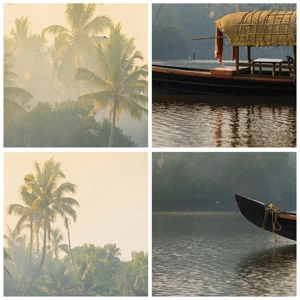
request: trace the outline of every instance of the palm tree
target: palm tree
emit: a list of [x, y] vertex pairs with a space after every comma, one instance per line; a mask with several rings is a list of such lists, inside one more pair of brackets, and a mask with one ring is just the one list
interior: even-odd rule
[[19, 192], [25, 205], [17, 204], [12, 204], [8, 206], [7, 211], [10, 216], [12, 214], [20, 216], [20, 218], [16, 226], [16, 232], [20, 233], [21, 230], [26, 222], [29, 222], [30, 238], [29, 251], [27, 265], [20, 279], [17, 287], [15, 293], [16, 296], [18, 293], [24, 278], [28, 271], [31, 266], [32, 261], [33, 241], [33, 226], [34, 218], [37, 217], [37, 213], [32, 207], [32, 205], [36, 199], [35, 196], [28, 191], [28, 187], [26, 185], [22, 185], [19, 190]]
[[41, 230], [43, 225], [43, 221], [42, 216], [39, 215], [39, 217], [35, 218], [33, 224], [33, 228], [35, 240], [36, 246], [36, 253], [39, 258], [40, 255], [40, 238], [42, 235]]
[[14, 79], [18, 78], [17, 74], [12, 71], [12, 65], [9, 61], [11, 54], [8, 53], [4, 55], [4, 111], [6, 119], [8, 124], [10, 117], [14, 114], [22, 113], [26, 111], [24, 107], [28, 104], [29, 100], [33, 98], [29, 92], [24, 89], [17, 87], [14, 83]]
[[24, 263], [23, 256], [24, 251], [25, 253], [26, 248], [25, 243], [26, 245], [26, 236], [21, 236], [19, 230], [18, 232], [17, 228], [12, 229], [11, 227], [7, 225], [7, 234], [4, 234], [4, 240], [7, 246], [6, 250], [9, 255], [12, 259], [11, 261], [14, 268], [15, 269], [16, 269], [18, 273], [21, 272]]
[[74, 267], [75, 263], [74, 265], [74, 260], [71, 246], [70, 233], [69, 226], [70, 228], [70, 219], [66, 216], [65, 215], [64, 223], [65, 227], [67, 230], [68, 235], [69, 251], [71, 259], [72, 264]]
[[59, 184], [60, 179], [65, 179], [65, 175], [61, 169], [60, 163], [56, 163], [53, 158], [53, 157], [45, 162], [43, 168], [40, 167], [39, 163], [34, 162], [35, 172], [33, 175], [32, 173], [25, 175], [24, 179], [25, 183], [30, 191], [36, 198], [31, 207], [38, 212], [42, 216], [43, 222], [43, 247], [41, 259], [38, 269], [32, 277], [23, 294], [25, 296], [41, 272], [45, 258], [47, 246], [47, 235], [49, 238], [51, 231], [51, 223], [55, 221], [58, 216], [64, 217], [66, 215], [71, 217], [75, 222], [77, 216], [76, 211], [72, 208], [75, 206], [79, 206], [78, 202], [73, 198], [63, 196], [67, 193], [75, 193], [76, 189], [75, 185], [67, 181]]
[[[5, 53], [12, 53], [18, 56], [26, 53], [26, 55], [22, 57], [23, 66], [19, 66], [28, 70], [28, 66], [32, 66], [32, 63], [35, 55], [43, 50], [45, 45], [45, 41], [41, 37], [41, 36], [36, 34], [32, 34], [29, 29], [30, 23], [27, 17], [22, 16], [21, 18], [15, 18], [15, 27], [11, 31], [9, 36], [5, 36], [4, 41], [4, 47]], [[24, 58], [26, 58], [29, 60], [24, 62]]]
[[24, 237], [20, 236], [20, 232], [18, 230], [10, 228], [10, 226], [6, 225], [7, 227], [7, 234], [4, 234], [4, 240], [6, 241], [8, 248], [12, 250], [17, 246], [23, 243], [23, 238]]
[[92, 17], [96, 9], [96, 4], [67, 4], [65, 12], [66, 20], [70, 28], [69, 29], [59, 25], [52, 25], [46, 28], [42, 32], [43, 38], [47, 33], [55, 35], [55, 41], [52, 56], [54, 63], [54, 69], [59, 79], [65, 82], [69, 85], [74, 82], [76, 69], [84, 62], [85, 63], [94, 46], [93, 44], [92, 37], [101, 32], [111, 24], [110, 18], [106, 15], [99, 15], [92, 19]]
[[79, 97], [80, 100], [89, 101], [94, 101], [94, 107], [90, 112], [89, 116], [102, 109], [108, 107], [111, 115], [111, 129], [108, 147], [113, 146], [114, 137], [116, 122], [122, 111], [126, 110], [130, 112], [132, 118], [140, 120], [143, 113], [147, 113], [147, 109], [141, 105], [146, 105], [148, 98], [147, 94], [148, 80], [147, 82], [148, 69], [147, 65], [136, 65], [138, 61], [143, 61], [143, 57], [140, 51], [135, 51], [134, 38], [128, 39], [121, 32], [122, 25], [119, 23], [110, 27], [110, 33], [109, 37], [103, 45], [98, 45], [96, 49], [96, 54], [99, 65], [104, 70], [104, 74], [100, 76], [90, 70], [83, 68], [79, 68], [77, 72], [77, 79], [91, 84], [100, 90], [100, 91], [83, 95]]
[[[12, 262], [13, 262], [11, 257], [10, 256], [7, 252], [5, 248], [4, 249], [4, 260], [8, 260]], [[12, 276], [6, 267], [4, 265], [4, 271], [8, 276], [12, 278]]]
[[56, 229], [51, 229], [51, 234], [50, 232], [51, 237], [50, 238], [51, 244], [49, 247], [50, 251], [54, 256], [54, 258], [57, 262], [59, 258], [59, 252], [62, 251], [68, 253], [68, 245], [64, 243], [62, 243], [63, 241], [63, 235], [59, 228], [54, 228]]
[[46, 269], [45, 276], [40, 284], [42, 288], [47, 294], [49, 296], [69, 296], [74, 295], [74, 291], [77, 285], [73, 285], [73, 276], [67, 264], [61, 261], [57, 262], [53, 264], [53, 260], [49, 260], [46, 265]]

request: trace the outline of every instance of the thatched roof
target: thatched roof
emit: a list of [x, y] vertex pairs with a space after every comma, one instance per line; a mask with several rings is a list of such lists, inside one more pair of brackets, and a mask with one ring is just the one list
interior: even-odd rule
[[251, 12], [237, 12], [226, 15], [215, 21], [217, 28], [223, 32], [227, 37], [230, 45], [233, 46], [292, 46], [296, 45], [296, 11], [253, 11]]

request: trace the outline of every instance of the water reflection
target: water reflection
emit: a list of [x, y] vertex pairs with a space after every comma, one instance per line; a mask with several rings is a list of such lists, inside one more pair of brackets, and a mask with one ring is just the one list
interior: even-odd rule
[[222, 97], [214, 95], [171, 95], [153, 94], [152, 120], [153, 146], [158, 147], [296, 147], [296, 109], [293, 97], [279, 98], [273, 97], [269, 99], [265, 97], [241, 96], [232, 96]]
[[[296, 272], [296, 245], [288, 245], [280, 247], [274, 247], [267, 250], [255, 252], [241, 259], [237, 267], [238, 280], [240, 283], [240, 290], [244, 291], [241, 295], [248, 295], [252, 293], [255, 296], [259, 296], [280, 295], [283, 290], [295, 290], [295, 285], [294, 280]], [[280, 279], [284, 277], [284, 281]], [[274, 282], [274, 284], [270, 284], [270, 282]], [[239, 295], [239, 291], [237, 291], [237, 295]]]
[[260, 229], [249, 222], [238, 213], [219, 213], [215, 212], [197, 213], [153, 213], [152, 286], [153, 296], [254, 296], [296, 296], [296, 247], [294, 242], [277, 236], [276, 252], [273, 252], [274, 239], [273, 234]]

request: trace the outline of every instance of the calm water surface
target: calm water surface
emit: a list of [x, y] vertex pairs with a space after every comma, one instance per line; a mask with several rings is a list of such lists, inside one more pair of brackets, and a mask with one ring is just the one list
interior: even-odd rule
[[152, 291], [154, 296], [296, 296], [296, 243], [277, 236], [277, 245], [274, 249], [274, 234], [259, 229], [247, 221], [238, 213], [214, 213], [153, 213], [153, 284]]
[[[295, 97], [264, 97], [244, 95], [190, 95], [158, 94], [153, 93], [152, 122], [153, 147], [296, 147], [296, 114]], [[202, 62], [184, 61], [168, 61], [167, 64], [171, 65], [210, 69], [217, 64], [211, 61]]]

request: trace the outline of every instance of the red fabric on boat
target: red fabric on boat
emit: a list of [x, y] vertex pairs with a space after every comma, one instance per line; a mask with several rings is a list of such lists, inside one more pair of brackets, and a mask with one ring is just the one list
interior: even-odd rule
[[223, 32], [221, 32], [216, 26], [216, 30], [215, 47], [215, 57], [218, 58], [218, 59], [221, 64], [222, 60], [223, 44]]
[[235, 60], [236, 58], [236, 47], [232, 47], [232, 51], [231, 60]]

